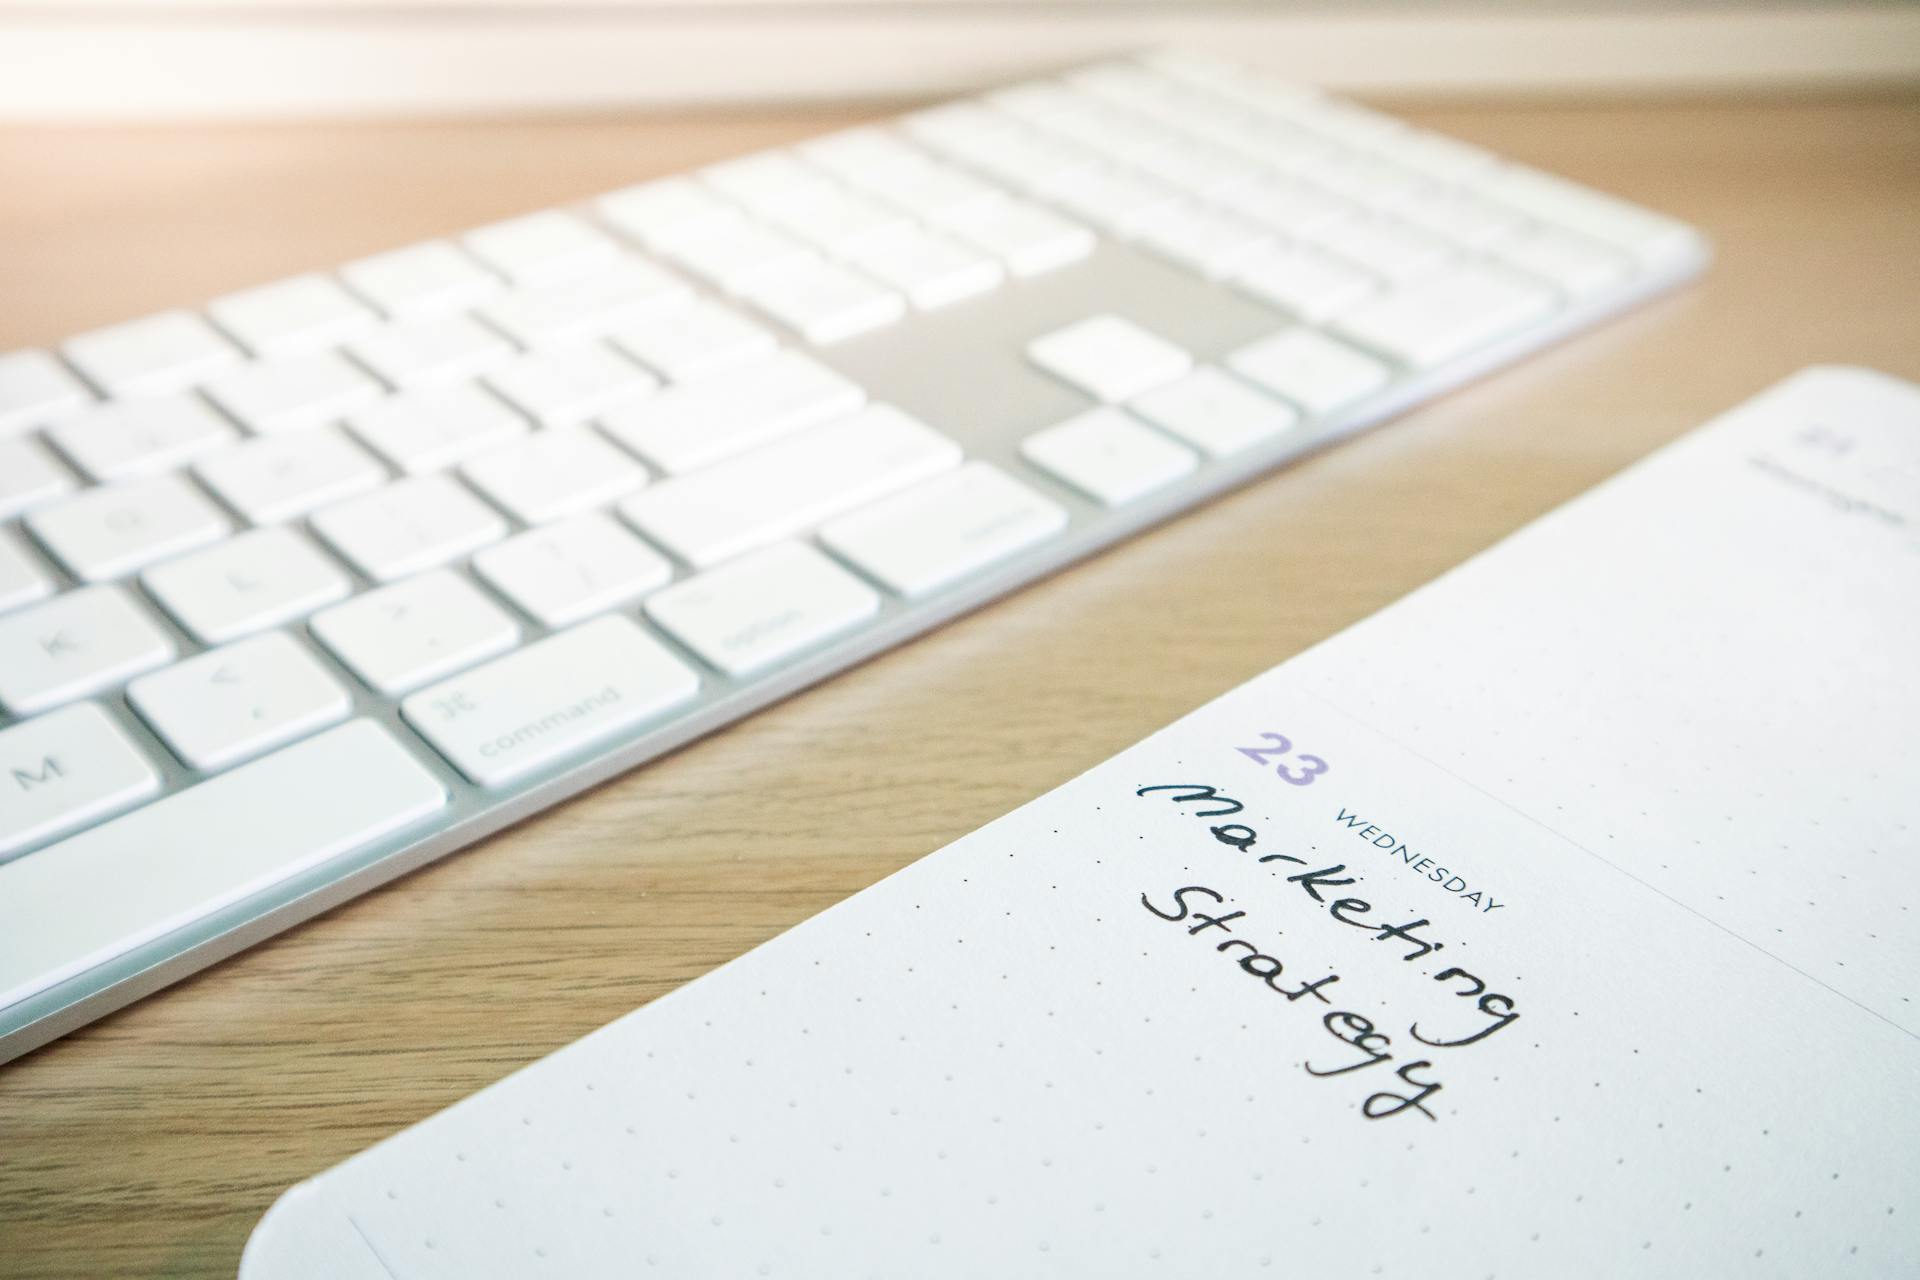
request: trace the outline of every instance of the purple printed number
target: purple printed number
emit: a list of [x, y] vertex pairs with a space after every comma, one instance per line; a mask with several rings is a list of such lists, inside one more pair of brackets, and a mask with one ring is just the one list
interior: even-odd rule
[[[1281, 779], [1295, 786], [1309, 786], [1318, 776], [1328, 772], [1329, 766], [1325, 760], [1315, 755], [1294, 752], [1292, 741], [1280, 733], [1266, 732], [1259, 736], [1271, 745], [1263, 747], [1236, 747], [1240, 753], [1264, 768], [1270, 765]], [[1281, 759], [1290, 755], [1297, 764]]]

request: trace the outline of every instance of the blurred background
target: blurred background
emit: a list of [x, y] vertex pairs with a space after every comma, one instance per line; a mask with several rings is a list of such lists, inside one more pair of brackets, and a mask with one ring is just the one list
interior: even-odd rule
[[909, 99], [948, 93], [1145, 45], [1174, 44], [1232, 54], [1335, 89], [1359, 92], [1627, 92], [1910, 84], [1920, 80], [1920, 4], [1896, 0], [929, 0], [0, 0], [0, 120], [391, 115], [660, 105]]

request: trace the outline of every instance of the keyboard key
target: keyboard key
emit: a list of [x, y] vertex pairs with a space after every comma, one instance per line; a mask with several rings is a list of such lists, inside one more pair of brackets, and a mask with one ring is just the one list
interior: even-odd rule
[[543, 285], [585, 275], [620, 256], [618, 242], [575, 216], [557, 211], [545, 211], [503, 221], [470, 232], [461, 238], [465, 248], [514, 283], [521, 285]]
[[1386, 366], [1374, 358], [1309, 329], [1294, 327], [1230, 353], [1226, 363], [1237, 373], [1255, 383], [1290, 400], [1311, 415], [1326, 415], [1366, 396], [1385, 385], [1390, 375]]
[[582, 422], [620, 404], [647, 396], [660, 384], [657, 378], [605, 345], [595, 344], [526, 354], [493, 368], [484, 379], [491, 389], [541, 426], [552, 427]]
[[50, 573], [34, 558], [15, 534], [6, 530], [0, 530], [0, 612], [5, 612], [45, 597], [53, 591], [54, 581]]
[[1394, 138], [1407, 131], [1408, 126], [1393, 117], [1347, 102], [1310, 96], [1275, 104], [1275, 109], [1320, 134], [1344, 143], [1368, 147], [1388, 146]]
[[1060, 78], [1076, 92], [1100, 103], [1136, 117], [1151, 117], [1163, 124], [1171, 124], [1180, 119], [1174, 110], [1187, 95], [1167, 80], [1140, 67], [1117, 63], [1106, 63], [1066, 73]]
[[1000, 261], [950, 239], [913, 227], [874, 239], [848, 254], [848, 260], [862, 271], [905, 294], [913, 307], [929, 310], [994, 290], [1006, 276]]
[[823, 180], [818, 184], [769, 203], [760, 212], [767, 222], [834, 256], [844, 254], [878, 237], [910, 228], [910, 220], [896, 209]]
[[[776, 159], [793, 169], [791, 178], [769, 184], [764, 190], [752, 190], [728, 194], [729, 199], [755, 217], [771, 223], [777, 222], [777, 213], [786, 208], [820, 199], [853, 195], [843, 184], [834, 180], [816, 167], [797, 163], [792, 157], [781, 155]], [[899, 217], [896, 211], [884, 210], [890, 217]]]
[[692, 180], [685, 178], [668, 178], [625, 189], [601, 198], [596, 206], [600, 216], [617, 229], [650, 248], [659, 249], [664, 242], [720, 215], [733, 213], [731, 206]]
[[614, 439], [669, 474], [705, 466], [794, 431], [849, 414], [865, 403], [862, 388], [812, 358], [787, 350], [733, 368], [726, 377], [670, 388], [648, 400], [603, 416], [601, 426]]
[[558, 763], [594, 743], [630, 729], [695, 696], [700, 683], [697, 675], [629, 617], [614, 615], [596, 619], [409, 697], [402, 705], [403, 716], [467, 777], [481, 786], [497, 786]]
[[949, 165], [938, 163], [903, 147], [909, 159], [854, 170], [843, 175], [845, 180], [881, 200], [922, 219], [936, 220], [977, 214], [1008, 200], [1003, 190]]
[[1556, 311], [1559, 300], [1553, 291], [1526, 278], [1489, 266], [1464, 263], [1343, 313], [1332, 326], [1341, 335], [1415, 367], [1429, 367], [1450, 360]]
[[1053, 124], [1064, 118], [1086, 117], [1097, 110], [1097, 106], [1065, 86], [1043, 82], [1012, 86], [986, 94], [986, 99], [993, 107], [1030, 124], [1041, 126]]
[[204, 387], [205, 394], [219, 407], [255, 433], [264, 435], [309, 429], [341, 420], [347, 413], [381, 397], [384, 388], [338, 353], [319, 352], [254, 361], [214, 376]]
[[220, 328], [258, 355], [309, 353], [331, 347], [376, 321], [375, 314], [327, 276], [307, 275], [225, 296], [208, 304], [208, 313]]
[[905, 315], [908, 304], [903, 296], [850, 269], [815, 259], [798, 261], [756, 276], [740, 290], [748, 302], [817, 345], [835, 342], [893, 323]]
[[881, 127], [866, 126], [844, 130], [813, 139], [797, 146], [795, 150], [806, 162], [847, 182], [857, 184], [866, 176], [890, 171], [906, 166], [932, 164], [924, 154]]
[[1396, 216], [1408, 223], [1469, 248], [1482, 248], [1514, 235], [1524, 227], [1525, 219], [1515, 212], [1464, 190], [1445, 190], [1424, 195], [1421, 199], [1396, 209]]
[[385, 482], [389, 473], [376, 459], [334, 427], [324, 427], [253, 441], [199, 461], [194, 472], [225, 503], [252, 524], [269, 524], [292, 519], [318, 508], [373, 490]]
[[1025, 349], [1030, 360], [1094, 397], [1107, 402], [1121, 401], [1185, 374], [1193, 362], [1187, 352], [1130, 321], [1114, 315], [1098, 315], [1031, 340]]
[[482, 317], [525, 347], [546, 347], [590, 341], [625, 325], [676, 311], [691, 303], [692, 292], [683, 281], [650, 264], [626, 257], [600, 266], [591, 274], [535, 288], [525, 288], [499, 296], [478, 309]]
[[1482, 194], [1550, 224], [1599, 241], [1629, 255], [1645, 264], [1690, 252], [1698, 236], [1682, 223], [1554, 176], [1517, 165], [1502, 165], [1490, 171], [1478, 185]]
[[463, 380], [510, 356], [515, 351], [509, 340], [464, 314], [396, 322], [374, 330], [348, 343], [347, 349], [354, 359], [394, 388], [407, 388]]
[[1167, 110], [1182, 99], [1179, 90], [1162, 79], [1140, 68], [1108, 63], [1071, 72], [1060, 77], [1060, 81], [1089, 106], [1095, 105], [1119, 118], [1133, 121], [1144, 127], [1167, 126], [1173, 121]]
[[1071, 213], [1118, 236], [1130, 236], [1157, 217], [1182, 202], [1183, 193], [1149, 178], [1108, 169], [1077, 168], [1056, 174], [1033, 186], [1036, 193]]
[[610, 442], [583, 428], [561, 428], [543, 432], [464, 464], [462, 474], [491, 500], [527, 524], [536, 525], [604, 505], [646, 483], [648, 472]]
[[92, 403], [93, 397], [89, 390], [49, 353], [35, 349], [0, 354], [0, 437], [41, 426]]
[[189, 395], [169, 395], [109, 402], [74, 413], [46, 433], [48, 439], [71, 461], [96, 480], [110, 480], [171, 470], [188, 459], [232, 441], [238, 432], [203, 401]]
[[[0, 730], [0, 858], [9, 855], [127, 807], [159, 789], [161, 777], [123, 730], [95, 703], [80, 703]], [[16, 940], [8, 933], [9, 948]]]
[[294, 619], [347, 596], [353, 587], [350, 578], [302, 534], [282, 526], [251, 531], [148, 570], [142, 577], [148, 591], [174, 619], [205, 644], [217, 644]]
[[1311, 174], [1316, 168], [1337, 158], [1340, 148], [1329, 140], [1273, 117], [1253, 121], [1225, 121], [1214, 140], [1224, 147], [1280, 174]]
[[666, 239], [661, 249], [676, 262], [726, 292], [738, 294], [756, 279], [769, 272], [815, 258], [814, 251], [795, 237], [753, 221], [738, 212], [730, 211], [677, 232]]
[[1000, 110], [1019, 118], [1043, 134], [1073, 142], [1121, 164], [1159, 140], [1178, 136], [1171, 127], [1128, 106], [1107, 101], [1071, 83], [1054, 82], [1019, 85], [987, 95], [987, 100]]
[[0, 618], [0, 706], [15, 715], [26, 715], [105, 689], [170, 660], [175, 651], [172, 639], [118, 587], [96, 587], [70, 591]]
[[859, 624], [879, 610], [880, 596], [816, 550], [794, 543], [781, 543], [654, 593], [643, 607], [650, 618], [716, 668], [736, 677], [758, 672]]
[[1226, 457], [1295, 427], [1300, 417], [1294, 407], [1258, 391], [1215, 367], [1202, 366], [1175, 382], [1154, 389], [1128, 402], [1129, 410], [1212, 457]]
[[550, 628], [559, 628], [627, 602], [672, 579], [671, 563], [604, 514], [590, 513], [517, 535], [474, 556], [473, 568], [484, 580], [538, 622]]
[[1271, 231], [1231, 212], [1182, 206], [1151, 221], [1140, 230], [1140, 244], [1157, 254], [1213, 280], [1228, 274], [1239, 264], [1274, 240]]
[[241, 359], [241, 353], [201, 318], [186, 311], [172, 311], [88, 332], [65, 342], [61, 352], [92, 384], [113, 395], [146, 395], [186, 389]]
[[1098, 168], [1099, 156], [1082, 147], [1039, 135], [1006, 119], [1005, 127], [996, 131], [941, 140], [936, 146], [969, 165], [1022, 190], [1035, 190], [1044, 184], [1059, 184], [1072, 175]]
[[1307, 245], [1268, 246], [1237, 263], [1231, 274], [1232, 283], [1244, 293], [1276, 304], [1303, 319], [1315, 322], [1336, 314], [1381, 290], [1383, 281], [1366, 270]]
[[465, 579], [449, 571], [437, 570], [363, 594], [315, 615], [308, 624], [313, 635], [346, 666], [377, 691], [391, 697], [514, 647], [521, 629], [509, 615]]
[[799, 532], [835, 515], [959, 465], [962, 453], [956, 443], [890, 406], [875, 405], [852, 416], [815, 427], [700, 472], [667, 480], [624, 500], [620, 514], [642, 532], [695, 566], [707, 565], [762, 544]]
[[818, 175], [790, 155], [777, 151], [767, 151], [712, 165], [700, 170], [699, 177], [706, 185], [727, 196], [746, 203], [764, 203], [797, 188], [802, 188], [818, 180]]
[[1159, 162], [1182, 140], [1180, 135], [1162, 125], [1103, 107], [1076, 104], [1072, 110], [1061, 112], [1048, 121], [1033, 121], [1042, 131], [1079, 146], [1121, 171], [1148, 175], [1162, 187], [1177, 187], [1181, 185], [1161, 170]]
[[5, 519], [59, 497], [78, 486], [75, 478], [38, 439], [30, 437], [0, 438], [0, 519]]
[[700, 302], [686, 310], [623, 327], [610, 335], [615, 346], [673, 381], [685, 381], [771, 353], [778, 345], [772, 332], [715, 303]]
[[1628, 276], [1633, 264], [1624, 254], [1587, 237], [1550, 228], [1533, 228], [1491, 246], [1491, 252], [1508, 264], [1549, 281], [1574, 298], [1597, 292]]
[[1067, 524], [1066, 510], [985, 462], [976, 462], [825, 524], [819, 537], [831, 550], [903, 596], [925, 595], [1058, 534]]
[[85, 581], [108, 580], [213, 541], [228, 531], [232, 523], [193, 485], [173, 474], [93, 488], [55, 505], [36, 509], [25, 518], [30, 531], [72, 574]]
[[1314, 183], [1342, 197], [1375, 209], [1398, 209], [1404, 205], [1419, 202], [1438, 190], [1431, 180], [1419, 173], [1384, 159], [1360, 152], [1348, 151], [1331, 163], [1317, 166], [1308, 174]]
[[1167, 485], [1197, 467], [1195, 453], [1115, 408], [1094, 409], [1028, 436], [1020, 445], [1023, 456], [1048, 473], [1104, 505], [1118, 506]]
[[[1173, 135], [1163, 127], [1137, 117], [1124, 115], [1063, 90], [1056, 106], [1045, 108], [1045, 120], [1036, 115], [1027, 121], [1044, 137], [1088, 154], [1099, 163], [1084, 167], [1080, 172], [1123, 173], [1130, 170], [1148, 174], [1160, 185], [1172, 185], [1148, 164], [1138, 161], [1155, 143]], [[1045, 180], [1032, 184], [1036, 191], [1045, 187]]]
[[364, 258], [342, 267], [339, 273], [350, 288], [392, 318], [409, 318], [445, 314], [466, 308], [500, 289], [500, 280], [452, 244], [436, 240]]
[[1258, 163], [1226, 148], [1175, 135], [1171, 139], [1135, 149], [1132, 158], [1133, 165], [1190, 195], [1217, 200], [1226, 193], [1261, 178], [1266, 172]]
[[1155, 110], [1171, 99], [1177, 100], [1177, 90], [1165, 80], [1142, 67], [1120, 63], [1107, 63], [1069, 73], [1063, 78], [1077, 90], [1121, 106], [1147, 111]]
[[[1368, 145], [1399, 164], [1442, 182], [1470, 181], [1479, 175], [1489, 172], [1497, 162], [1496, 157], [1485, 149], [1451, 138], [1427, 132], [1408, 129], [1377, 138]], [[1433, 197], [1428, 191], [1418, 203], [1425, 203]]]
[[311, 517], [310, 524], [327, 542], [370, 578], [385, 581], [438, 566], [506, 536], [507, 521], [458, 484], [442, 475], [423, 475], [400, 481], [373, 492], [324, 509]]
[[1276, 232], [1289, 237], [1308, 236], [1353, 219], [1360, 213], [1356, 206], [1329, 193], [1296, 181], [1275, 177], [1232, 189], [1221, 196], [1219, 203]]
[[218, 770], [347, 718], [353, 708], [349, 690], [293, 639], [281, 632], [272, 632], [205, 653], [133, 681], [126, 692], [131, 706], [187, 765], [200, 770]]
[[353, 414], [347, 422], [353, 434], [403, 472], [416, 473], [437, 470], [510, 442], [529, 431], [527, 420], [473, 382], [417, 388], [391, 396]]
[[1412, 226], [1384, 219], [1372, 218], [1340, 222], [1318, 229], [1306, 237], [1317, 245], [1349, 261], [1366, 264], [1369, 270], [1394, 282], [1409, 283], [1435, 271], [1457, 256], [1458, 251], [1450, 241]]
[[1091, 230], [1042, 208], [1022, 202], [1009, 200], [960, 208], [934, 219], [942, 228], [1000, 259], [1013, 275], [1025, 277], [1044, 273], [1078, 261], [1092, 254], [1097, 238]]
[[0, 1008], [6, 1007], [327, 860], [426, 818], [445, 805], [446, 789], [383, 729], [365, 719], [350, 722], [64, 840], [33, 855], [0, 866], [0, 932], [9, 942], [0, 952]]
[[975, 141], [1017, 134], [1020, 128], [1006, 115], [970, 101], [960, 101], [945, 104], [908, 114], [896, 122], [903, 132], [922, 144], [944, 152]]

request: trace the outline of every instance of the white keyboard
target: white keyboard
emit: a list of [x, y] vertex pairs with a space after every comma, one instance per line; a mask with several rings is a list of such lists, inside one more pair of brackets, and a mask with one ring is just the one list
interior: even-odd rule
[[637, 187], [84, 335], [0, 358], [0, 1055], [9, 1058], [201, 966], [1282, 462], [1670, 287], [1704, 264], [1703, 241], [1685, 225], [1344, 102], [1210, 61], [1160, 54], [1108, 64]]

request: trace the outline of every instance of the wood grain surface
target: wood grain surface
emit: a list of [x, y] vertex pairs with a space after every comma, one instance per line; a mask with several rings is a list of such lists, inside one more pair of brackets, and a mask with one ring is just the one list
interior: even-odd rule
[[[1417, 120], [1672, 212], [1709, 230], [1721, 257], [1701, 284], [1187, 516], [105, 1019], [0, 1070], [0, 1277], [232, 1276], [247, 1231], [278, 1191], [713, 967], [1087, 767], [1196, 705], [1374, 611], [1700, 421], [1810, 362], [1853, 362], [1920, 379], [1920, 97], [1391, 106]], [[857, 121], [863, 112], [811, 112], [388, 125], [158, 128], [7, 128], [0, 138], [0, 347], [56, 341], [63, 334]]]

